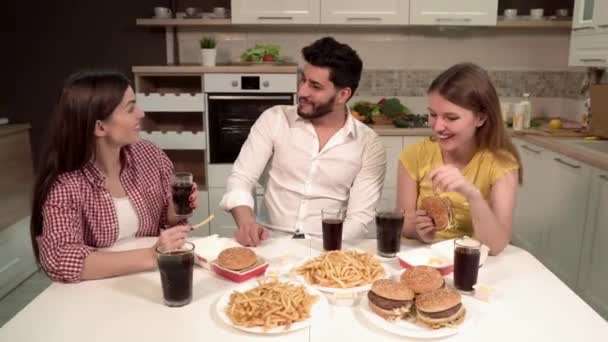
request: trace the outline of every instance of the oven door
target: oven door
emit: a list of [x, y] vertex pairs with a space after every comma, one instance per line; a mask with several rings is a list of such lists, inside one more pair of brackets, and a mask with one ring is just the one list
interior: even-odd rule
[[209, 152], [209, 160], [210, 164], [232, 164], [237, 158], [241, 148], [247, 138], [251, 128], [259, 116], [266, 110], [277, 105], [290, 105], [294, 104], [294, 94], [223, 94], [206, 94], [206, 104], [208, 120]]

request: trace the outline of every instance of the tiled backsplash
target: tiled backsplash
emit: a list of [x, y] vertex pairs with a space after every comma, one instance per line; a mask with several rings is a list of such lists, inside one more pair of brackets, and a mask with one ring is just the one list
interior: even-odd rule
[[[520, 97], [524, 92], [528, 92], [535, 97], [569, 98], [575, 99], [580, 98], [579, 91], [584, 76], [583, 72], [577, 71], [497, 71], [489, 70], [490, 75], [498, 92], [500, 97]], [[410, 97], [425, 96], [428, 87], [432, 81], [442, 70], [364, 70], [356, 96], [401, 96]]]
[[437, 74], [451, 65], [463, 61], [474, 62], [489, 70], [501, 97], [521, 96], [523, 92], [529, 92], [535, 97], [580, 99], [579, 91], [583, 76], [582, 68], [568, 68], [569, 30], [474, 28], [441, 30], [434, 28], [385, 29], [379, 28], [347, 28], [281, 27], [279, 32], [271, 26], [256, 27], [253, 33], [251, 27], [236, 26], [203, 31], [198, 28], [181, 28], [178, 37], [181, 63], [200, 63], [199, 39], [203, 36], [214, 36], [218, 41], [218, 64], [237, 61], [244, 50], [257, 44], [275, 44], [281, 46], [281, 54], [301, 64], [301, 48], [321, 37], [329, 35], [353, 47], [364, 61], [364, 72], [357, 96], [403, 96], [408, 97], [425, 96], [428, 85]]

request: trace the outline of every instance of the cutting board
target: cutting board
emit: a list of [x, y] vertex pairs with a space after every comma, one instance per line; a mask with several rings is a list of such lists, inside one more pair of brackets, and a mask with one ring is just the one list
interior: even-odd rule
[[555, 137], [585, 137], [591, 135], [588, 131], [583, 130], [579, 128], [564, 128], [560, 129], [542, 128], [538, 128], [534, 129], [525, 129], [521, 131], [525, 134], [536, 135]]
[[590, 98], [591, 96], [591, 109], [590, 130], [595, 135], [603, 137], [608, 137], [608, 84], [591, 85]]

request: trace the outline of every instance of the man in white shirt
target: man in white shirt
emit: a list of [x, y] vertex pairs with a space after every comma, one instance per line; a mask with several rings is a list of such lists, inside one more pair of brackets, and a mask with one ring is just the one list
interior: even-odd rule
[[[343, 239], [361, 237], [367, 230], [367, 226], [374, 218], [374, 209], [379, 199], [385, 174], [386, 159], [383, 147], [375, 131], [351, 117], [347, 104], [358, 86], [362, 69], [362, 62], [357, 53], [346, 44], [341, 44], [330, 37], [325, 37], [302, 49], [303, 57], [307, 62], [298, 82], [298, 106], [276, 106], [267, 110], [258, 118], [240, 152], [227, 182], [227, 191], [219, 204], [223, 209], [231, 212], [238, 228], [235, 237], [238, 242], [247, 246], [256, 246], [269, 235], [263, 224], [270, 228], [294, 234], [304, 234], [321, 236], [321, 210], [325, 208], [346, 208], [347, 213], [343, 226]], [[264, 202], [267, 209], [269, 222], [257, 222], [253, 211], [254, 203], [252, 192], [261, 174], [267, 168], [268, 174]]]

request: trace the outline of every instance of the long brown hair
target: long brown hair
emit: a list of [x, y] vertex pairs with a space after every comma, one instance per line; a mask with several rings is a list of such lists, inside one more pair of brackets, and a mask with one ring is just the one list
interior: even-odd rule
[[31, 242], [37, 261], [39, 254], [36, 238], [42, 233], [43, 221], [42, 210], [48, 194], [55, 181], [60, 174], [76, 170], [83, 167], [93, 156], [95, 149], [94, 129], [97, 121], [102, 121], [108, 118], [121, 102], [125, 92], [130, 85], [130, 81], [122, 74], [115, 72], [86, 71], [73, 74], [66, 80], [50, 121], [51, 127], [48, 134], [45, 150], [40, 161], [34, 185], [31, 221], [30, 224]]
[[428, 93], [435, 92], [454, 104], [472, 111], [477, 115], [485, 115], [486, 119], [485, 123], [476, 130], [476, 138], [479, 149], [486, 149], [493, 153], [496, 158], [509, 161], [515, 158], [519, 165], [518, 175], [519, 183], [523, 182], [523, 169], [520, 156], [511, 140], [503, 122], [498, 94], [487, 73], [484, 69], [475, 64], [469, 63], [461, 63], [451, 67], [439, 75], [430, 85]]

